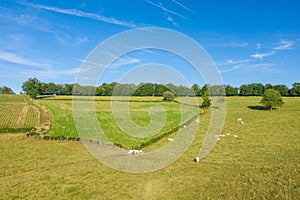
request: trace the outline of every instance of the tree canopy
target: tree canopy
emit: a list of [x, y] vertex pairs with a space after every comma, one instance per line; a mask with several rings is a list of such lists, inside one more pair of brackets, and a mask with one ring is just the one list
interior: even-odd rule
[[173, 101], [175, 99], [175, 95], [170, 91], [165, 91], [163, 94], [163, 100], [166, 101]]
[[9, 87], [7, 86], [3, 86], [1, 87], [0, 88], [0, 94], [14, 94], [13, 90]]
[[278, 106], [282, 106], [284, 103], [282, 99], [282, 97], [279, 91], [272, 89], [267, 89], [262, 96], [262, 98], [260, 102], [262, 104], [268, 109], [272, 111], [273, 108]]

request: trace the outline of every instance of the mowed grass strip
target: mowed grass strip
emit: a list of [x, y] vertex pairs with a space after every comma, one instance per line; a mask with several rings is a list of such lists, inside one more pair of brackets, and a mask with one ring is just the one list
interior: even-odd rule
[[[25, 138], [23, 134], [8, 134], [0, 135], [0, 190], [1, 198], [6, 199], [20, 198], [25, 199], [125, 199], [298, 199], [300, 195], [300, 167], [299, 126], [300, 98], [286, 98], [284, 107], [273, 111], [267, 111], [248, 109], [249, 105], [257, 105], [260, 98], [252, 97], [243, 98], [237, 97], [227, 98], [227, 114], [223, 134], [230, 133], [230, 135], [221, 138], [207, 157], [196, 164], [192, 160], [198, 153], [210, 121], [209, 112], [201, 117], [201, 122], [195, 139], [189, 149], [176, 161], [170, 165], [158, 171], [142, 174], [130, 174], [114, 170], [102, 164], [91, 156], [80, 142], [32, 140]], [[148, 151], [158, 149], [165, 141], [161, 141], [148, 147]], [[237, 117], [241, 117], [244, 122], [243, 126], [237, 122]], [[237, 134], [237, 138], [232, 135]]]

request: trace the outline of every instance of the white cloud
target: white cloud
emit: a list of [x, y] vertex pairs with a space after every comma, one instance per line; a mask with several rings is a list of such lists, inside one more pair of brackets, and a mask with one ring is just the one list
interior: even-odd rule
[[122, 58], [122, 57], [117, 59], [117, 60], [110, 65], [111, 68], [115, 68], [121, 66], [133, 64], [137, 64], [141, 62], [141, 60], [136, 58], [132, 58], [128, 56], [124, 57], [126, 58]]
[[[116, 60], [108, 66], [103, 66], [105, 65], [100, 62], [98, 63], [87, 60], [77, 59], [75, 60], [88, 64], [89, 69], [90, 68], [96, 67], [103, 67], [116, 68], [122, 66], [133, 64], [137, 64], [141, 62], [141, 60], [136, 58], [132, 58], [128, 56], [122, 56], [124, 57], [116, 58]], [[113, 56], [112, 54], [111, 56]]]
[[237, 64], [239, 65], [235, 65], [231, 67], [228, 69], [222, 70], [221, 72], [223, 73], [233, 71], [238, 69], [246, 65], [244, 64]]
[[269, 63], [259, 63], [257, 64], [248, 65], [247, 64], [246, 69], [253, 69], [261, 71], [262, 70], [269, 70], [272, 68], [269, 68], [275, 64]]
[[246, 63], [252, 61], [250, 59], [240, 60], [232, 60], [231, 59], [227, 60], [227, 63], [230, 64], [235, 64]]
[[225, 69], [220, 72], [224, 73], [237, 70], [239, 69], [240, 70], [252, 70], [259, 71], [272, 70], [272, 68], [270, 68], [274, 65], [271, 63], [260, 63], [254, 64], [249, 63], [245, 63], [241, 64], [235, 65], [229, 68], [230, 69]]
[[261, 49], [261, 44], [259, 42], [256, 46], [257, 51], [258, 50]]
[[160, 3], [155, 3], [149, 0], [145, 0], [146, 3], [147, 1], [147, 3], [156, 7], [170, 14], [171, 14], [175, 15], [184, 19], [186, 19], [188, 18], [178, 13], [166, 8], [161, 4], [163, 3], [158, 2]]
[[186, 7], [186, 6], [179, 2], [175, 0], [172, 0], [172, 1], [181, 7], [188, 11], [192, 13], [194, 13], [194, 11]]
[[76, 44], [78, 44], [79, 45], [84, 43], [88, 41], [88, 38], [85, 36], [79, 36], [77, 37], [76, 38]]
[[27, 2], [22, 2], [24, 5], [39, 9], [41, 9], [64, 14], [75, 16], [87, 18], [112, 24], [119, 25], [132, 28], [136, 28], [138, 26], [132, 22], [129, 22], [116, 19], [112, 17], [106, 17], [102, 15], [93, 13], [85, 12], [82, 11], [77, 9], [64, 9], [56, 7], [42, 5], [34, 4]]
[[248, 46], [248, 44], [244, 42], [234, 42], [233, 40], [233, 42], [217, 43], [212, 44], [211, 46], [224, 47], [229, 47], [233, 48], [240, 47], [244, 47]]
[[174, 26], [178, 26], [178, 25], [171, 16], [167, 16], [167, 21], [171, 22]]
[[251, 61], [251, 59], [237, 60], [230, 59], [226, 60], [226, 62], [218, 64], [219, 66], [228, 65], [234, 65], [238, 64], [247, 63]]
[[263, 60], [264, 57], [267, 57], [272, 55], [275, 54], [275, 51], [270, 51], [272, 52], [262, 53], [257, 53], [250, 55], [251, 57], [256, 58], [262, 60]]
[[23, 57], [11, 52], [7, 52], [3, 51], [0, 50], [0, 60], [6, 61], [9, 62], [23, 65], [34, 66], [48, 66], [47, 64], [40, 62], [36, 62], [32, 60], [24, 58]]
[[283, 40], [278, 44], [279, 45], [273, 48], [275, 50], [285, 50], [289, 49], [294, 45], [294, 41], [287, 41]]

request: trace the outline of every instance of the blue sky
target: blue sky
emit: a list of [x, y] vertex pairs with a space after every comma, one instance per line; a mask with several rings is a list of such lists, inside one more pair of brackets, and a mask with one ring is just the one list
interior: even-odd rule
[[[15, 92], [19, 93], [23, 82], [33, 76], [44, 82], [65, 83], [73, 83], [83, 61], [98, 44], [108, 38], [123, 31], [144, 27], [161, 27], [171, 29], [182, 33], [192, 38], [202, 46], [216, 63], [225, 84], [239, 86], [244, 83], [258, 82], [276, 84], [286, 84], [289, 88], [293, 82], [299, 82], [300, 68], [300, 22], [299, 17], [300, 1], [233, 1], [151, 0], [112, 0], [90, 1], [68, 0], [64, 1], [18, 0], [0, 0], [0, 85], [6, 85], [12, 88]], [[102, 80], [102, 82], [118, 81], [121, 75], [133, 68], [150, 63], [159, 63], [174, 68], [188, 78], [189, 84], [197, 83], [202, 85], [203, 81], [191, 68], [188, 64], [181, 60], [176, 56], [157, 50], [130, 53], [120, 58]]]

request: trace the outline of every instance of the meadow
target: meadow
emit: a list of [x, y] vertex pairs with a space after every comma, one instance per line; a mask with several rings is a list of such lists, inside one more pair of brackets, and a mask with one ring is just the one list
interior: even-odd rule
[[[119, 144], [126, 148], [140, 148], [142, 144], [147, 144], [151, 140], [156, 140], [164, 135], [168, 135], [176, 131], [184, 124], [199, 114], [200, 109], [192, 106], [183, 106], [175, 102], [166, 102], [162, 101], [162, 97], [131, 97], [128, 105], [125, 97], [114, 97], [113, 99], [110, 97], [95, 97], [95, 111], [101, 128], [105, 133], [109, 140], [115, 144]], [[45, 107], [49, 111], [51, 120], [51, 128], [48, 135], [70, 137], [79, 137], [74, 123], [73, 116], [72, 97], [64, 96], [59, 96], [36, 101], [37, 103]], [[117, 119], [114, 118], [112, 106], [119, 107], [114, 109], [120, 110], [124, 107], [128, 106], [129, 113], [132, 121], [139, 126], [145, 127], [150, 124], [152, 119], [149, 115], [149, 110], [158, 106], [164, 109], [153, 113], [153, 118], [159, 119], [162, 111], [166, 113], [166, 122], [158, 133], [145, 138], [134, 137], [124, 133], [124, 130], [121, 130], [115, 121], [117, 120], [124, 121], [127, 116], [126, 113], [121, 113], [121, 116]], [[91, 97], [82, 97], [73, 97], [77, 100], [90, 101], [94, 99]], [[97, 140], [97, 137], [92, 135], [87, 135], [88, 139], [93, 139]], [[181, 109], [186, 111], [181, 115]], [[183, 102], [194, 103], [186, 100]], [[112, 102], [116, 102], [118, 103], [113, 105]], [[130, 121], [126, 126], [131, 123]], [[165, 119], [161, 119], [162, 122]]]
[[[43, 198], [52, 199], [299, 199], [300, 193], [300, 98], [284, 98], [285, 105], [272, 111], [261, 110], [258, 103], [261, 97], [226, 97], [227, 111], [226, 118], [222, 133], [216, 133], [227, 135], [220, 139], [208, 156], [196, 164], [193, 159], [198, 153], [210, 122], [210, 109], [201, 115], [201, 122], [195, 138], [192, 144], [180, 158], [168, 166], [158, 171], [139, 174], [126, 173], [109, 168], [94, 158], [85, 148], [81, 142], [62, 140], [64, 141], [50, 141], [25, 138], [23, 133], [0, 133], [0, 189], [1, 199], [39, 199]], [[72, 102], [67, 99], [45, 99], [35, 101], [48, 109], [51, 122], [50, 134], [77, 134], [72, 117]], [[150, 119], [147, 113], [148, 108], [160, 100], [147, 97], [147, 100], [138, 98], [132, 106], [132, 115], [136, 123], [148, 123]], [[110, 117], [109, 112], [110, 99], [97, 100], [98, 112], [107, 110], [107, 114], [96, 113], [99, 121]], [[165, 137], [145, 149], [149, 151], [153, 150], [168, 143]], [[177, 104], [165, 105], [167, 112], [171, 112], [172, 116], [176, 116]], [[173, 123], [171, 117], [169, 127], [178, 126], [178, 121]], [[243, 126], [237, 122], [237, 118], [242, 118], [244, 122]], [[129, 137], [128, 142], [133, 142]], [[142, 111], [140, 115], [138, 110]]]

